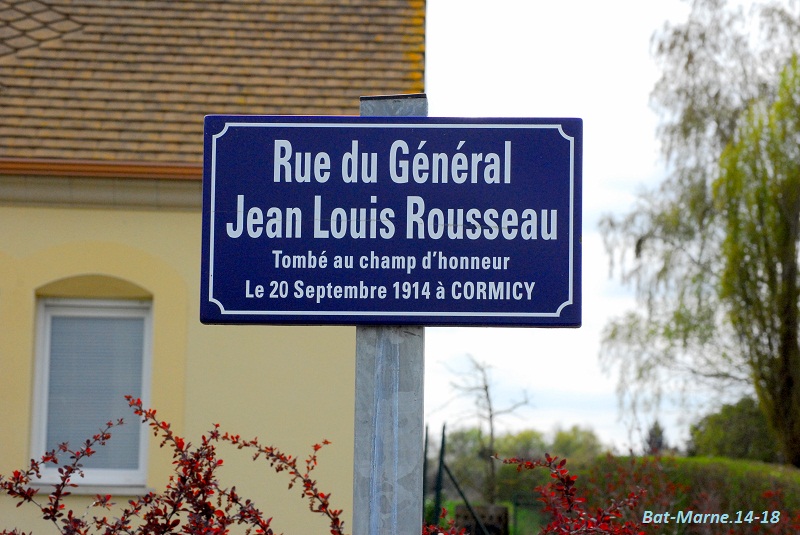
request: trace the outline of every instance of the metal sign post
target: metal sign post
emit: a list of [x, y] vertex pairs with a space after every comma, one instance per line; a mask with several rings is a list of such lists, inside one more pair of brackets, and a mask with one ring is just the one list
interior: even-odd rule
[[[423, 455], [422, 451], [424, 422], [423, 394], [424, 382], [424, 326], [370, 326], [358, 325], [356, 336], [355, 432], [354, 463], [353, 535], [372, 535], [380, 533], [403, 535], [417, 534], [421, 531], [423, 512]], [[427, 116], [427, 99], [423, 94], [397, 97], [366, 97], [361, 100], [361, 116]]]

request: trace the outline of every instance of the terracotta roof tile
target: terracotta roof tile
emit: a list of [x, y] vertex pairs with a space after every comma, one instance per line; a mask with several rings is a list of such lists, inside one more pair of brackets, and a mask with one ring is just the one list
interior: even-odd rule
[[32, 14], [41, 12], [47, 10], [47, 6], [37, 1], [33, 0], [34, 1], [25, 1], [16, 3], [16, 8], [20, 11], [27, 14]]
[[2, 2], [4, 3], [0, 3], [0, 21], [11, 22], [25, 17], [26, 15], [22, 12], [16, 9], [7, 6], [7, 2]]
[[27, 31], [37, 29], [42, 27], [44, 25], [42, 23], [30, 17], [25, 17], [14, 21], [10, 23], [10, 26], [21, 31]]
[[32, 15], [32, 18], [40, 22], [48, 24], [54, 23], [62, 20], [66, 17], [60, 13], [50, 10], [44, 9]]
[[222, 4], [209, 0], [0, 0], [0, 83], [0, 158], [53, 158], [200, 163], [202, 152], [202, 117], [210, 113], [321, 114], [357, 114], [360, 95], [423, 92], [424, 68], [424, 0], [352, 0], [346, 3], [323, 0], [232, 0]]

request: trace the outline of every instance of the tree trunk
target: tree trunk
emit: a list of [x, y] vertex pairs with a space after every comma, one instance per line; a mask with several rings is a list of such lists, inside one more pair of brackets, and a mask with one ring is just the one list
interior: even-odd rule
[[782, 267], [779, 287], [777, 308], [779, 329], [778, 346], [778, 353], [772, 373], [774, 399], [767, 405], [772, 413], [768, 417], [778, 437], [785, 458], [784, 462], [800, 467], [800, 339], [800, 316], [798, 308], [800, 297], [800, 287], [798, 279], [798, 241], [800, 241], [800, 194], [795, 191], [784, 191], [783, 203], [779, 203], [785, 225], [783, 239], [779, 245], [779, 256], [778, 261]]

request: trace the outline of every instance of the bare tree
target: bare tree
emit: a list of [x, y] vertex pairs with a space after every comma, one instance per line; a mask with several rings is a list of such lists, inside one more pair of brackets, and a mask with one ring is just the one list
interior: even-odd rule
[[[481, 445], [479, 453], [480, 460], [484, 463], [484, 479], [481, 493], [485, 504], [495, 504], [498, 492], [497, 486], [496, 467], [493, 457], [496, 452], [495, 445], [496, 427], [498, 418], [510, 414], [529, 403], [527, 393], [523, 390], [523, 399], [503, 408], [497, 408], [493, 394], [493, 387], [491, 379], [491, 366], [487, 363], [478, 361], [473, 355], [467, 355], [470, 362], [470, 369], [466, 372], [459, 374], [461, 379], [451, 384], [460, 397], [469, 397], [474, 400], [480, 433], [479, 438]], [[488, 436], [484, 436], [483, 432], [484, 428], [488, 429]]]

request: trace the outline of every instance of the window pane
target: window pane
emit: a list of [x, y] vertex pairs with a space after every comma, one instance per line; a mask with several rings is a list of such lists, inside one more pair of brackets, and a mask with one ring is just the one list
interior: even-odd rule
[[127, 393], [139, 398], [142, 388], [144, 321], [143, 317], [93, 317], [52, 315], [51, 321], [49, 382], [46, 442], [48, 450], [66, 441], [74, 451], [104, 427], [106, 422], [124, 418], [127, 424], [113, 430], [111, 439], [106, 447], [96, 448], [97, 453], [83, 463], [85, 468], [137, 469], [139, 458], [139, 439], [141, 428], [124, 398]]

